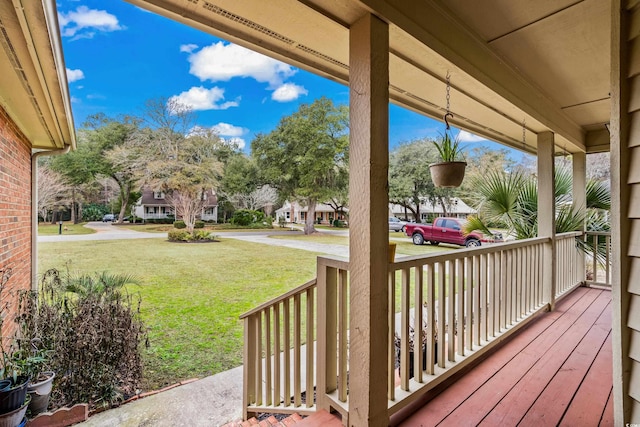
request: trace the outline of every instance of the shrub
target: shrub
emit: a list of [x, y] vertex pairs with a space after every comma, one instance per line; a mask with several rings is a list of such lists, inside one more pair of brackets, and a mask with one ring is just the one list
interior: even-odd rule
[[342, 228], [344, 225], [343, 221], [336, 219], [334, 220], [333, 221], [333, 226], [338, 228]]
[[51, 398], [53, 407], [69, 406], [86, 401], [93, 407], [109, 407], [122, 401], [135, 394], [142, 378], [141, 344], [146, 341], [146, 329], [139, 316], [140, 301], [126, 292], [124, 285], [136, 282], [133, 277], [107, 273], [85, 274], [80, 276], [62, 275], [56, 270], [48, 270], [43, 276], [38, 296], [33, 292], [23, 292], [20, 296], [18, 321], [22, 338], [20, 347], [27, 351], [35, 339], [41, 343], [40, 349], [47, 351], [50, 359], [47, 368], [57, 373]]
[[286, 225], [286, 219], [282, 216], [281, 215], [278, 219], [278, 223], [281, 228], [284, 228]]
[[184, 221], [180, 220], [173, 222], [173, 224], [174, 228], [178, 229], [182, 229], [186, 228], [186, 225]]
[[194, 230], [194, 231], [191, 237], [193, 241], [212, 241], [216, 240], [216, 236], [215, 236], [208, 231], [202, 230]]
[[83, 206], [82, 213], [82, 221], [101, 221], [104, 214], [110, 213], [109, 207], [105, 205], [95, 204], [87, 204]]
[[198, 220], [196, 220], [194, 224], [194, 228], [196, 229], [200, 229], [204, 228], [205, 224], [204, 221]]
[[176, 242], [177, 241], [188, 241], [189, 239], [190, 234], [189, 232], [185, 230], [180, 229], [178, 230], [170, 230], [168, 233], [168, 240]]
[[251, 210], [243, 209], [235, 211], [231, 219], [231, 223], [237, 225], [246, 226], [252, 223], [256, 222], [255, 211]]

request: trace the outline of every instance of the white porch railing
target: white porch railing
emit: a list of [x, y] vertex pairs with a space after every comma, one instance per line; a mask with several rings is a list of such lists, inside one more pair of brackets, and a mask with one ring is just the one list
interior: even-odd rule
[[[243, 415], [246, 420], [248, 414], [261, 412], [309, 414], [315, 412], [314, 388], [315, 384], [314, 333], [316, 322], [316, 280], [314, 279], [273, 300], [241, 315], [244, 325]], [[302, 403], [303, 391], [306, 402]]]
[[[389, 364], [388, 389], [388, 416], [393, 415], [474, 361], [531, 320], [535, 314], [548, 309], [548, 301], [544, 300], [543, 278], [546, 264], [543, 259], [544, 247], [550, 244], [550, 238], [536, 238], [418, 257], [407, 257], [389, 265], [389, 346], [386, 350]], [[331, 408], [340, 412], [344, 420], [348, 420], [349, 385], [348, 381], [349, 359], [349, 263], [341, 257], [318, 257], [317, 280], [309, 282], [243, 315], [245, 327], [244, 415], [258, 412], [309, 413], [319, 408]], [[580, 256], [574, 240], [581, 233], [568, 233], [556, 237], [557, 269], [555, 295], [560, 296], [584, 280], [584, 272], [575, 267]], [[411, 339], [425, 344], [413, 346], [413, 369], [409, 369], [411, 359], [410, 344]]]
[[578, 246], [576, 239], [581, 239], [584, 234], [583, 232], [570, 232], [556, 235], [556, 298], [572, 290], [577, 286], [581, 285], [585, 280], [584, 259], [585, 254]]
[[596, 232], [588, 231], [585, 238], [587, 244], [596, 249], [588, 256], [586, 261], [587, 271], [586, 283], [589, 285], [594, 285], [598, 286], [611, 287], [611, 232]]

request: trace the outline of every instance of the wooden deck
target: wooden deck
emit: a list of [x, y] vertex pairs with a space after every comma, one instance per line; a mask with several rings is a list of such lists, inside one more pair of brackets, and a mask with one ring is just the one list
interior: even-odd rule
[[544, 314], [494, 353], [400, 424], [402, 426], [557, 426], [613, 426], [612, 393], [611, 297], [610, 291], [587, 288], [579, 288], [558, 303], [554, 312]]

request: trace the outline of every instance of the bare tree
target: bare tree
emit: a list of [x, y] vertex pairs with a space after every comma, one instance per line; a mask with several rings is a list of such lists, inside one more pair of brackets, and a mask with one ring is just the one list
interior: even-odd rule
[[38, 212], [45, 222], [48, 216], [48, 212], [57, 206], [68, 203], [68, 194], [70, 187], [64, 180], [62, 175], [52, 170], [47, 165], [40, 165], [38, 169]]
[[195, 191], [191, 191], [187, 193], [183, 193], [175, 191], [171, 194], [167, 196], [167, 201], [174, 207], [176, 215], [181, 218], [186, 223], [188, 232], [193, 232], [195, 222], [207, 204], [207, 201], [205, 197], [206, 191], [195, 189]]
[[277, 200], [277, 191], [272, 187], [268, 185], [265, 185], [248, 194], [235, 194], [230, 199], [237, 209], [248, 209], [255, 210], [267, 207], [268, 206], [273, 206]]

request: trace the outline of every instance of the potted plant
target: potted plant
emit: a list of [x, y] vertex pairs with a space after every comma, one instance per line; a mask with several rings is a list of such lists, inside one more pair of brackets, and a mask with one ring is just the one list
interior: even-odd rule
[[[414, 377], [414, 365], [415, 331], [414, 327], [410, 325], [409, 328], [409, 378]], [[421, 337], [422, 351], [422, 369], [426, 371], [427, 365], [427, 330], [428, 326], [426, 320], [423, 319], [422, 324], [422, 328], [423, 332]], [[397, 356], [399, 362], [401, 355], [401, 338], [396, 331], [394, 342], [396, 349]], [[438, 330], [436, 321], [433, 328], [435, 345], [434, 346], [435, 357], [434, 362], [437, 363], [437, 343], [438, 339], [437, 332]], [[399, 374], [400, 372], [400, 366], [398, 366]], [[426, 310], [426, 303], [423, 310]]]
[[30, 351], [24, 348], [18, 350], [13, 353], [14, 364], [20, 373], [31, 380], [27, 387], [27, 392], [31, 397], [29, 408], [31, 415], [36, 415], [43, 412], [47, 409], [55, 375], [54, 371], [49, 371], [45, 370], [49, 359], [49, 351], [38, 348], [37, 344], [40, 340], [36, 339], [30, 340], [31, 349]]
[[441, 162], [430, 164], [430, 169], [432, 180], [436, 187], [449, 188], [459, 187], [464, 179], [465, 169], [467, 164], [464, 160], [463, 155], [463, 151], [458, 138], [452, 139], [448, 131], [444, 131], [446, 132], [433, 142], [440, 156]]

